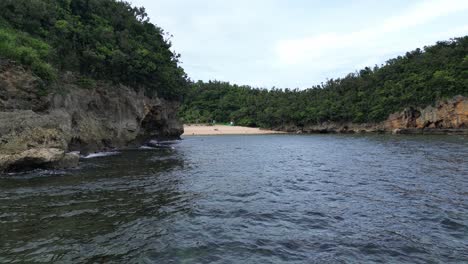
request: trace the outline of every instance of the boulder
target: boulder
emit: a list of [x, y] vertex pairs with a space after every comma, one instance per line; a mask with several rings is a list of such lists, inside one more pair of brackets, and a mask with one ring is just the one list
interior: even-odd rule
[[79, 152], [68, 152], [70, 153], [65, 153], [63, 157], [59, 160], [55, 162], [50, 163], [47, 167], [55, 169], [60, 169], [73, 168], [78, 166], [79, 164], [79, 158], [80, 160]]
[[55, 148], [32, 148], [19, 153], [7, 155], [6, 154], [0, 155], [0, 171], [21, 171], [36, 168], [45, 168], [57, 163], [63, 159], [65, 154], [63, 150]]

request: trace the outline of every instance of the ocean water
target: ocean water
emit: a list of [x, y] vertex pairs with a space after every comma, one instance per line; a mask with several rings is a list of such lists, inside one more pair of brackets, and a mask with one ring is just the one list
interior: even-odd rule
[[163, 144], [163, 148], [144, 148], [83, 159], [79, 168], [65, 171], [38, 171], [0, 176], [0, 263], [468, 263], [468, 138], [459, 136], [322, 135], [266, 135], [247, 136], [188, 137], [181, 141]]

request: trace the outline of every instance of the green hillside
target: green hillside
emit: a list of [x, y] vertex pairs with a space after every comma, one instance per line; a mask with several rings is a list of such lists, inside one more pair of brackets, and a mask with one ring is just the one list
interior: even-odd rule
[[54, 82], [61, 72], [70, 71], [78, 73], [82, 76], [80, 81], [83, 85], [92, 84], [94, 80], [106, 80], [131, 86], [137, 89], [144, 89], [148, 94], [161, 96], [167, 98], [179, 98], [187, 84], [186, 75], [178, 63], [179, 56], [170, 51], [171, 44], [164, 37], [164, 31], [150, 22], [144, 8], [132, 7], [128, 2], [111, 0], [1, 0], [0, 5], [0, 57], [13, 60], [31, 68], [33, 72], [47, 82]]
[[468, 36], [447, 41], [441, 41], [434, 45], [415, 50], [393, 59], [388, 60], [384, 65], [371, 68], [367, 67], [355, 73], [351, 73], [342, 78], [328, 80], [324, 83], [305, 90], [277, 89], [268, 90], [230, 84], [225, 82], [211, 81], [207, 83], [201, 82], [192, 84], [189, 92], [185, 98], [181, 115], [186, 123], [209, 122], [213, 120], [220, 122], [235, 121], [238, 125], [254, 126], [270, 128], [280, 127], [285, 124], [291, 124], [299, 126], [320, 123], [326, 121], [362, 123], [383, 121], [390, 114], [410, 106], [416, 107], [429, 105], [440, 99], [447, 98], [457, 95], [463, 95], [468, 96]]

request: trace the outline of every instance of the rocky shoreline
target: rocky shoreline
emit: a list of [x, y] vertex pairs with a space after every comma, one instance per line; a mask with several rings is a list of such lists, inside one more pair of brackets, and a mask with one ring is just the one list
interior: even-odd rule
[[274, 128], [274, 130], [283, 131], [291, 133], [340, 133], [344, 134], [363, 133], [382, 133], [440, 135], [446, 134], [455, 135], [468, 135], [468, 98], [463, 96], [457, 96], [449, 100], [443, 100], [438, 102], [433, 106], [429, 106], [425, 108], [408, 108], [401, 112], [392, 114], [384, 122], [378, 123], [367, 123], [363, 124], [345, 123], [325, 122], [321, 124], [309, 124], [301, 127], [290, 125]]
[[[67, 168], [77, 166], [81, 154], [136, 147], [146, 143], [153, 139], [179, 139], [185, 130], [177, 117], [179, 103], [145, 95], [129, 87], [98, 81], [84, 87], [80, 85], [79, 77], [71, 73], [64, 73], [52, 87], [45, 90], [43, 82], [29, 71], [11, 61], [0, 61], [0, 172], [17, 171], [38, 168]], [[364, 124], [326, 122], [321, 124], [310, 124], [300, 127], [289, 125], [275, 128], [272, 130], [294, 133], [383, 133], [406, 134], [449, 134], [468, 135], [468, 97], [457, 96], [449, 100], [444, 100], [422, 109], [408, 108], [401, 112], [390, 115], [386, 121], [380, 123]]]
[[11, 62], [2, 61], [0, 65], [0, 172], [23, 170], [33, 168], [66, 168], [76, 166], [79, 160], [79, 153], [84, 154], [118, 148], [119, 149], [137, 146], [154, 139], [178, 139], [183, 132], [183, 127], [176, 117], [179, 103], [156, 98], [151, 98], [126, 86], [111, 84], [107, 82], [98, 82], [86, 88], [79, 86], [79, 78], [70, 73], [64, 74], [50, 90], [45, 91], [43, 82], [29, 71]]

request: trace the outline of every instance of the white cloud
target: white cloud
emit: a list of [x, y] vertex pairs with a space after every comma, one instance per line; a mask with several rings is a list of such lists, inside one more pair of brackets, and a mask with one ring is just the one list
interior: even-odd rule
[[173, 49], [182, 55], [182, 65], [190, 77], [195, 80], [204, 80], [217, 79], [239, 83], [269, 87], [294, 87], [306, 88], [332, 77], [339, 77], [363, 67], [382, 63], [387, 59], [394, 57], [407, 51], [453, 37], [466, 35], [468, 22], [464, 16], [468, 7], [468, 0], [362, 0], [340, 1], [302, 0], [287, 1], [277, 0], [240, 0], [236, 1], [214, 0], [131, 0], [134, 4], [146, 6], [151, 20], [172, 34]]
[[468, 0], [433, 0], [420, 3], [415, 5], [406, 12], [402, 14], [389, 19], [383, 23], [382, 31], [387, 32], [392, 32], [404, 29], [415, 26], [421, 25], [431, 21], [437, 18], [445, 16], [455, 12], [459, 12], [468, 9]]
[[388, 46], [378, 42], [388, 41], [388, 35], [398, 33], [405, 30], [428, 23], [436, 19], [453, 13], [460, 12], [468, 9], [468, 0], [434, 0], [419, 3], [412, 6], [407, 11], [403, 13], [385, 20], [381, 24], [359, 31], [347, 33], [328, 33], [320, 34], [316, 36], [293, 39], [282, 40], [277, 43], [275, 50], [279, 65], [291, 66], [308, 62], [312, 62], [321, 58], [335, 58], [337, 54], [347, 53], [362, 50], [366, 50], [369, 56], [374, 56], [374, 53], [392, 52], [397, 46]]

